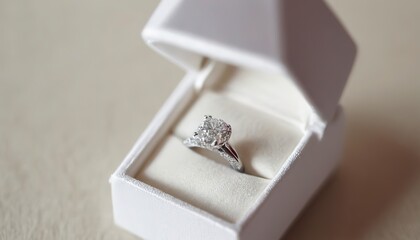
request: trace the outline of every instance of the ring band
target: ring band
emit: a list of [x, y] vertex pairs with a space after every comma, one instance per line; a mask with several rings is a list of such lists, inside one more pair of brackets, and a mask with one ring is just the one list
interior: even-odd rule
[[229, 162], [232, 168], [240, 172], [244, 172], [244, 167], [241, 161], [237, 152], [228, 142], [232, 133], [232, 129], [230, 125], [220, 119], [214, 118], [209, 115], [205, 115], [204, 120], [199, 126], [197, 130], [192, 137], [185, 139], [183, 143], [188, 147], [198, 147], [213, 151], [218, 153], [225, 159]]

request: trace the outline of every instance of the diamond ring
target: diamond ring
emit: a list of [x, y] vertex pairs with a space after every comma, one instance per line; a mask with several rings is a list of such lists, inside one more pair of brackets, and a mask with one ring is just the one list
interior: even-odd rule
[[229, 162], [232, 168], [240, 172], [244, 172], [244, 168], [242, 163], [236, 151], [228, 142], [232, 132], [232, 127], [221, 119], [214, 118], [210, 115], [206, 115], [203, 121], [195, 132], [193, 136], [186, 139], [183, 143], [188, 147], [197, 147], [207, 149], [218, 153]]

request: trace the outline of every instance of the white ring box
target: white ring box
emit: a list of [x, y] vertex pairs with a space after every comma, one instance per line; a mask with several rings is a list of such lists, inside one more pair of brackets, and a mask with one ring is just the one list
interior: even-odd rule
[[[185, 76], [110, 179], [112, 194], [114, 218], [117, 225], [145, 239], [277, 239], [281, 237], [309, 200], [333, 171], [339, 161], [343, 142], [344, 116], [338, 103], [355, 59], [356, 48], [351, 38], [328, 7], [323, 1], [285, 0], [246, 1], [232, 0], [222, 2], [197, 0], [167, 0], [161, 2], [143, 31], [143, 37], [150, 46], [187, 71]], [[245, 166], [245, 173], [239, 173], [230, 168], [228, 164], [208, 152], [190, 149], [182, 145], [182, 141], [194, 132], [205, 114], [210, 114], [231, 124], [234, 131], [230, 142], [237, 150]]]

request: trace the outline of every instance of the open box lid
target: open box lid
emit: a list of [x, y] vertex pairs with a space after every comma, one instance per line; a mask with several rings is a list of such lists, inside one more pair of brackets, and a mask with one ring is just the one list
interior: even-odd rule
[[200, 70], [204, 59], [208, 58], [245, 68], [285, 75], [294, 81], [322, 122], [328, 122], [333, 116], [354, 62], [356, 51], [356, 46], [349, 35], [323, 0], [269, 0], [255, 1], [233, 0], [224, 1], [192, 0], [163, 0], [158, 7], [143, 31], [143, 36], [147, 43], [156, 50], [188, 71]]

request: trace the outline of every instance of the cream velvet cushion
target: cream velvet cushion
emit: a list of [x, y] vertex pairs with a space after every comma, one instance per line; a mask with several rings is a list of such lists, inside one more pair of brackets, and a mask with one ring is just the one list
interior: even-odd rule
[[[154, 152], [140, 170], [137, 176], [140, 180], [197, 207], [231, 222], [236, 222], [251, 208], [271, 179], [279, 170], [284, 161], [289, 157], [302, 136], [303, 132], [291, 123], [276, 118], [253, 107], [248, 106], [226, 96], [208, 91], [201, 94], [192, 106], [178, 122], [173, 131]], [[229, 167], [228, 163], [215, 154], [205, 150], [187, 148], [182, 144], [183, 140], [191, 135], [202, 120], [206, 113], [222, 119], [232, 125], [233, 133], [230, 142], [238, 152], [245, 166], [245, 174], [239, 173]]]

